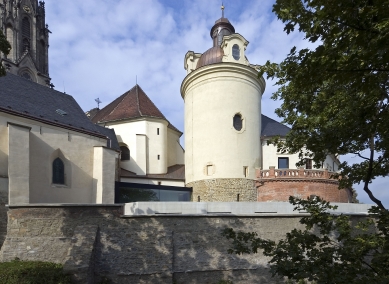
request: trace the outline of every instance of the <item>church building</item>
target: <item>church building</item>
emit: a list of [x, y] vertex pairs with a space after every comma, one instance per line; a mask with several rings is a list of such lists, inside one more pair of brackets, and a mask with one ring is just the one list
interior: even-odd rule
[[0, 0], [0, 27], [5, 34], [12, 47], [9, 56], [1, 55], [1, 62], [8, 72], [7, 76], [0, 78], [0, 158], [0, 191], [10, 192], [10, 203], [115, 203], [115, 182], [192, 188], [192, 202], [287, 201], [290, 195], [304, 198], [317, 195], [334, 202], [350, 202], [352, 193], [349, 189], [338, 190], [338, 182], [331, 178], [331, 172], [338, 171], [339, 161], [335, 155], [329, 155], [319, 169], [312, 169], [312, 160], [307, 159], [305, 168], [295, 168], [299, 159], [297, 154], [279, 153], [274, 145], [268, 145], [267, 141], [274, 136], [285, 137], [291, 129], [261, 114], [261, 99], [266, 87], [265, 80], [258, 76], [257, 65], [250, 63], [245, 53], [249, 43], [234, 27], [224, 15], [214, 23], [210, 31], [212, 46], [203, 53], [187, 52], [184, 59], [184, 67], [187, 73], [181, 85], [181, 95], [185, 104], [185, 151], [179, 141], [183, 133], [171, 124], [140, 86], [136, 85], [102, 109], [93, 109], [85, 114], [71, 96], [51, 89], [48, 68], [48, 37], [50, 32], [45, 22], [45, 5], [43, 1], [32, 0], [10, 1]]
[[11, 46], [10, 54], [1, 57], [0, 61], [10, 73], [21, 76], [27, 79], [40, 84], [50, 86], [49, 68], [48, 59], [49, 37], [50, 32], [45, 22], [45, 5], [44, 1], [32, 0], [10, 1], [4, 0], [0, 0], [0, 29], [2, 30]]

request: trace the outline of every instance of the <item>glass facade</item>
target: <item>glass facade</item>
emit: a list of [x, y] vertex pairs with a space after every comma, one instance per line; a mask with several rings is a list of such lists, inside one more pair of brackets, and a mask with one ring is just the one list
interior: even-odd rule
[[181, 187], [167, 186], [147, 184], [127, 183], [121, 182], [117, 182], [115, 189], [115, 203], [145, 202], [155, 202], [162, 201], [160, 202], [173, 201], [181, 202], [186, 201], [191, 201], [192, 188]]

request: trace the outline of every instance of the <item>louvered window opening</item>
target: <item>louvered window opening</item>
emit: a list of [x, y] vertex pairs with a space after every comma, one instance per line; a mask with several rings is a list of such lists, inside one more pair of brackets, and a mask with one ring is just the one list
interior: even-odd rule
[[64, 164], [62, 160], [60, 158], [56, 158], [53, 162], [53, 166], [52, 164], [53, 170], [52, 168], [53, 172], [52, 183], [55, 184], [64, 184], [65, 182]]
[[242, 122], [242, 116], [240, 114], [236, 114], [233, 118], [233, 126], [235, 130], [240, 131], [242, 128], [243, 123]]
[[30, 39], [31, 36], [30, 31], [30, 22], [28, 18], [23, 18], [22, 23], [22, 36], [25, 38]]
[[121, 161], [130, 160], [130, 150], [125, 146], [120, 146], [121, 154]]

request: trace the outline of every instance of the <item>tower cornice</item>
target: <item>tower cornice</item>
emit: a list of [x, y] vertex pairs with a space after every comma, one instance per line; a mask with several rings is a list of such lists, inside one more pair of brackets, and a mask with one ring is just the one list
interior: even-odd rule
[[183, 98], [185, 100], [184, 94], [186, 94], [189, 88], [191, 88], [195, 82], [198, 83], [208, 78], [213, 74], [216, 76], [220, 76], [220, 73], [231, 73], [233, 77], [240, 74], [245, 76], [249, 78], [254, 82], [258, 84], [260, 94], [262, 95], [266, 87], [266, 83], [263, 77], [258, 77], [258, 71], [249, 66], [236, 63], [226, 62], [223, 62], [204, 66], [195, 70], [187, 75], [184, 79], [181, 85], [180, 91]]

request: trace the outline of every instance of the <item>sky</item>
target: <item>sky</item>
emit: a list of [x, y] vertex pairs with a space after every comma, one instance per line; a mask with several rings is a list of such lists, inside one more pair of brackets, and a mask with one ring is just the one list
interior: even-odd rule
[[[215, 21], [221, 17], [221, 0], [46, 0], [46, 22], [49, 26], [50, 33], [49, 62], [49, 73], [56, 90], [65, 92], [73, 96], [85, 112], [97, 106], [95, 98], [101, 99], [100, 109], [130, 89], [137, 83], [145, 92], [173, 125], [184, 132], [184, 103], [180, 93], [181, 82], [187, 74], [184, 68], [184, 57], [187, 51], [202, 53], [213, 46], [209, 33]], [[225, 14], [237, 31], [250, 42], [245, 53], [251, 64], [263, 64], [267, 61], [280, 62], [288, 53], [292, 47], [302, 48], [311, 46], [300, 33], [287, 34], [283, 31], [283, 25], [272, 12], [273, 0], [224, 0]], [[267, 86], [262, 98], [262, 113], [280, 122], [274, 111], [282, 102], [272, 100], [270, 95], [277, 90], [271, 81], [267, 80]], [[382, 178], [373, 182], [371, 189], [389, 208], [389, 193], [387, 189], [388, 178]], [[372, 203], [363, 191], [361, 186], [355, 186], [360, 201], [364, 203]], [[357, 159], [351, 156], [342, 158], [351, 162]]]

